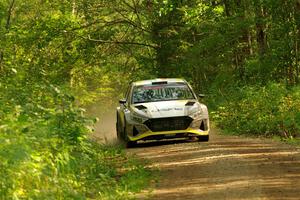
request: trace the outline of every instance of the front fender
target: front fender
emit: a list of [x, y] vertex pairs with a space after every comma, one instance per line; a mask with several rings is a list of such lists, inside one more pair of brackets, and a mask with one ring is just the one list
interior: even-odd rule
[[125, 125], [124, 118], [124, 114], [122, 114], [122, 111], [120, 107], [117, 107], [116, 117], [117, 121], [117, 129], [119, 129], [119, 131], [122, 130], [120, 131], [124, 130], [124, 126], [125, 128], [124, 123]]

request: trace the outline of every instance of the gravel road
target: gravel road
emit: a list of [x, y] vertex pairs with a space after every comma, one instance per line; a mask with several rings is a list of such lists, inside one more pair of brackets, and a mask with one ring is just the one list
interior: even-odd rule
[[162, 200], [189, 199], [193, 200], [204, 199], [228, 199], [232, 200], [251, 199], [272, 199], [285, 200], [300, 199], [300, 149], [266, 139], [256, 139], [241, 137], [219, 135], [212, 131], [211, 135], [211, 139], [208, 143], [183, 141], [177, 142], [157, 142], [149, 144], [141, 144], [136, 148], [128, 149], [128, 154], [134, 154], [140, 158], [150, 160], [148, 167], [160, 168], [160, 179], [149, 196], [149, 191], [145, 191], [136, 197], [139, 199], [157, 199]]

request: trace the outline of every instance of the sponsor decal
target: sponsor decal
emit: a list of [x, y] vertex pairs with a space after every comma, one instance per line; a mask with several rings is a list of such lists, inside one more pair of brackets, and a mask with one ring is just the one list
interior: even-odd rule
[[168, 111], [172, 111], [173, 110], [177, 111], [181, 111], [184, 109], [182, 108], [164, 108], [162, 109], [153, 110], [150, 112], [155, 112]]

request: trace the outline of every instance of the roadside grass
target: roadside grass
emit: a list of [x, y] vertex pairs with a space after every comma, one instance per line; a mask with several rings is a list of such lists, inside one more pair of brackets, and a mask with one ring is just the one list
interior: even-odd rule
[[112, 144], [110, 145], [104, 145], [104, 147], [113, 151], [118, 151], [120, 156], [116, 161], [115, 159], [114, 164], [116, 168], [117, 176], [116, 174], [117, 185], [117, 189], [115, 194], [112, 199], [136, 199], [136, 194], [140, 193], [141, 191], [145, 190], [150, 192], [152, 187], [152, 183], [157, 181], [158, 177], [158, 172], [156, 169], [146, 168], [149, 161], [134, 157], [134, 155], [128, 154], [125, 152], [124, 145], [120, 144]]
[[211, 125], [211, 129], [212, 127], [216, 131], [218, 135], [231, 136], [242, 136], [250, 138], [259, 138], [263, 139], [267, 138], [272, 140], [276, 142], [285, 143], [289, 145], [295, 146], [299, 146], [300, 148], [300, 138], [287, 138], [282, 136], [276, 135], [268, 136], [264, 135], [250, 134], [244, 134], [232, 131], [233, 130], [225, 129], [220, 129], [220, 128], [216, 126], [216, 124], [212, 121], [210, 125]]
[[219, 135], [230, 136], [242, 136], [250, 138], [253, 138], [270, 139], [277, 142], [284, 143], [295, 146], [299, 146], [300, 148], [300, 138], [287, 138], [282, 136], [276, 135], [267, 135], [249, 134], [250, 133], [245, 134], [232, 131], [233, 130], [225, 129], [220, 129], [220, 128], [216, 126], [214, 122], [211, 122], [211, 128], [214, 128], [212, 129], [217, 130], [217, 134]]
[[300, 138], [286, 138], [278, 136], [273, 136], [272, 139], [279, 142], [283, 142], [288, 144], [291, 145], [296, 146], [300, 146]]
[[[5, 161], [1, 164], [0, 179], [0, 184], [1, 188], [0, 195], [0, 199], [81, 199], [122, 200], [135, 199], [135, 194], [148, 187], [153, 179], [153, 172], [145, 167], [145, 163], [126, 154], [121, 146], [112, 146], [100, 145], [92, 141], [85, 141], [85, 143], [69, 151], [61, 152], [56, 154], [52, 153], [46, 148], [43, 152], [37, 151], [29, 145], [21, 144], [23, 153], [20, 152], [20, 147], [8, 146], [4, 149], [1, 148], [1, 161]], [[16, 156], [20, 154], [24, 155], [22, 158]], [[11, 155], [4, 153], [9, 152]], [[4, 158], [5, 155], [10, 157]], [[29, 141], [23, 140], [27, 143]]]
[[19, 107], [7, 114], [3, 115], [3, 119], [0, 123], [0, 199], [7, 200], [29, 199], [40, 200], [74, 199], [79, 200], [83, 199], [120, 200], [135, 199], [135, 194], [149, 186], [154, 178], [153, 174], [153, 170], [147, 168], [145, 162], [137, 159], [131, 155], [127, 155], [123, 147], [116, 145], [106, 145], [100, 144], [90, 139], [88, 135], [89, 129], [87, 125], [91, 123], [89, 119], [83, 116], [79, 110], [71, 105], [64, 107], [63, 112], [58, 109], [52, 109], [42, 116], [31, 116], [26, 112], [25, 108]]
[[249, 136], [264, 137], [272, 138], [273, 136], [277, 136], [284, 141], [288, 141], [294, 143], [298, 143], [298, 139], [300, 136], [300, 87], [287, 88], [282, 85], [273, 83], [270, 83], [264, 86], [246, 86], [242, 88], [236, 87], [227, 90], [226, 93], [231, 94], [229, 98], [225, 98], [216, 91], [209, 100], [208, 104], [210, 109], [210, 116], [218, 128], [222, 129], [223, 133], [230, 134], [240, 135], [244, 134]]
[[[125, 151], [123, 146], [119, 145], [100, 145], [97, 143], [95, 143], [104, 155], [101, 160], [105, 162], [107, 166], [104, 172], [112, 172], [106, 174], [110, 180], [107, 185], [103, 184], [101, 189], [93, 187], [96, 193], [94, 197], [96, 199], [106, 199], [111, 200], [118, 199], [116, 200], [136, 199], [135, 194], [148, 187], [153, 179], [153, 175], [155, 172], [145, 167], [146, 165], [145, 161], [140, 160], [135, 158], [131, 155], [127, 155]], [[90, 184], [91, 187], [93, 184]]]
[[272, 83], [270, 83], [264, 86], [256, 86], [234, 87], [226, 90], [226, 99], [219, 91], [212, 91], [212, 96], [208, 101], [211, 119], [215, 124], [215, 126], [222, 130], [222, 134], [239, 135], [246, 135], [249, 137], [253, 137], [272, 138], [278, 141], [282, 141], [291, 144], [299, 145], [300, 131], [300, 98], [299, 87], [286, 88], [284, 85]]

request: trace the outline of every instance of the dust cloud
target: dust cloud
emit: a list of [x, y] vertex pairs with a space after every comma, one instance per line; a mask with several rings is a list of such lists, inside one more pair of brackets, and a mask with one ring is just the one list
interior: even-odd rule
[[99, 103], [95, 103], [87, 108], [87, 116], [92, 117], [97, 117], [98, 119], [94, 126], [94, 130], [92, 134], [91, 135], [92, 139], [94, 139], [100, 143], [107, 144], [114, 144], [117, 142], [116, 129], [115, 130], [116, 124], [116, 106], [111, 105], [109, 106]]

